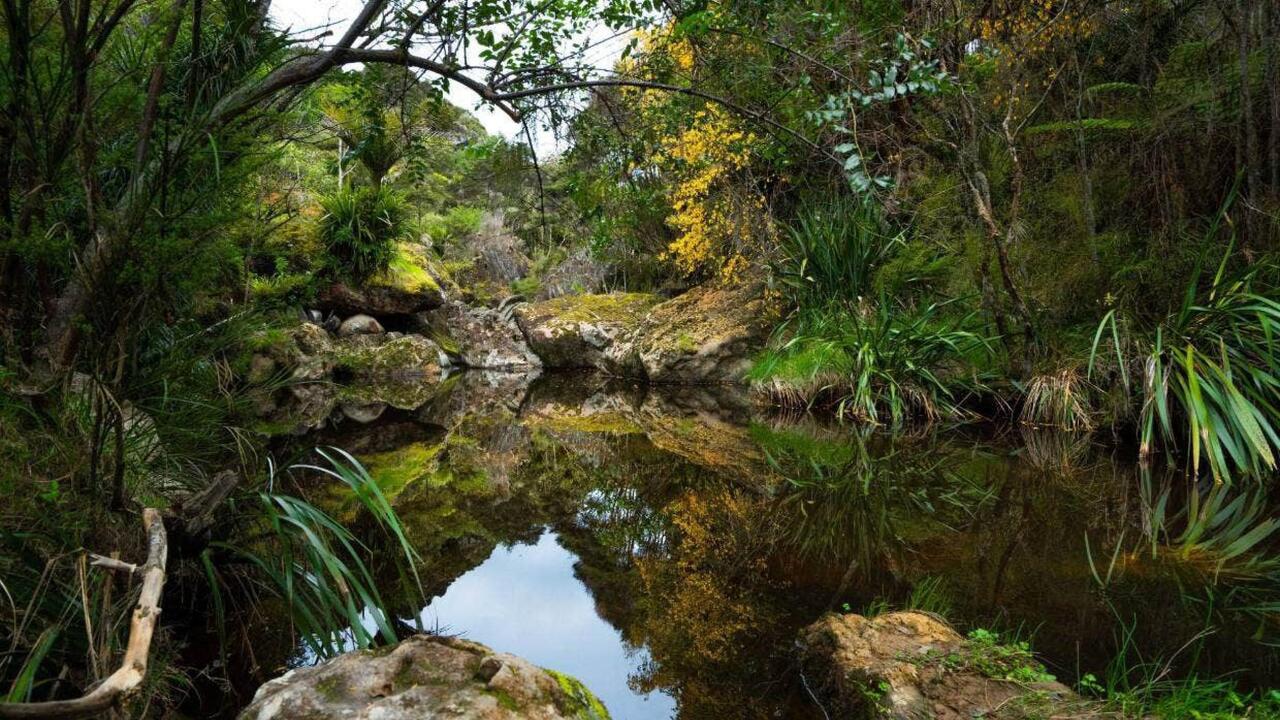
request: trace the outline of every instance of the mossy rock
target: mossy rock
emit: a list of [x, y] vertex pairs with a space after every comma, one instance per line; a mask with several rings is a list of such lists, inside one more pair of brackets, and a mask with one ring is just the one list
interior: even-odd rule
[[435, 717], [463, 717], [478, 720], [608, 720], [609, 715], [603, 704], [581, 682], [569, 676], [541, 669], [516, 656], [495, 652], [481, 644], [460, 639], [422, 635], [409, 638], [390, 648], [348, 653], [317, 666], [298, 668], [260, 687], [252, 703], [239, 715], [240, 720], [332, 720], [355, 717], [377, 717], [383, 720], [405, 720]]
[[[1112, 717], [1096, 703], [1091, 703], [1045, 674], [1026, 651], [962, 638], [952, 628], [932, 615], [907, 611], [873, 616], [828, 614], [802, 631], [798, 645], [803, 669], [828, 708], [844, 717], [881, 718], [899, 720], [928, 717], [944, 720], [961, 720], [978, 717], [1011, 720], [1057, 717], [1094, 718]], [[1026, 676], [1006, 674], [1011, 667], [1006, 658], [1017, 658], [1017, 664], [1027, 670]], [[994, 664], [993, 657], [1003, 658]]]
[[386, 270], [372, 277], [359, 287], [343, 282], [336, 282], [320, 291], [316, 301], [319, 308], [344, 315], [367, 314], [375, 316], [408, 315], [438, 307], [444, 302], [444, 294], [436, 274], [440, 271], [437, 263], [433, 262], [426, 247], [411, 243], [399, 243], [394, 257]]
[[683, 294], [653, 307], [633, 333], [629, 343], [623, 343], [610, 353], [618, 367], [641, 371], [649, 381], [662, 383], [742, 383], [751, 365], [751, 358], [763, 347], [779, 316], [778, 307], [768, 299], [763, 282], [749, 282], [735, 285], [711, 284], [697, 287]]
[[441, 374], [439, 349], [433, 342], [422, 336], [412, 335], [388, 336], [355, 336], [344, 339], [334, 346], [332, 358], [335, 366], [357, 378], [419, 377], [431, 382], [439, 380]]
[[589, 368], [610, 369], [604, 355], [619, 338], [629, 336], [658, 302], [657, 296], [641, 293], [592, 294], [570, 295], [519, 307], [515, 313], [517, 322], [529, 345], [547, 367], [562, 368]]

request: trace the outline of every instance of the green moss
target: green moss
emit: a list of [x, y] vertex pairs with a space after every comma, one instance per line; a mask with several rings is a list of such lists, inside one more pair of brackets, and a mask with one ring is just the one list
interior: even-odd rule
[[546, 668], [546, 672], [556, 680], [560, 688], [575, 706], [561, 709], [573, 713], [573, 717], [583, 720], [609, 720], [610, 716], [602, 702], [578, 679], [563, 673]]
[[676, 339], [676, 347], [681, 351], [688, 354], [692, 354], [696, 353], [699, 347], [695, 339], [687, 333], [681, 332]]
[[386, 270], [370, 278], [368, 284], [378, 286], [393, 287], [414, 293], [436, 291], [440, 289], [439, 284], [426, 267], [431, 264], [424, 251], [405, 243], [400, 243]]
[[485, 692], [496, 699], [500, 707], [512, 712], [518, 713], [520, 710], [519, 706], [515, 699], [507, 692], [499, 688], [486, 688]]
[[618, 413], [597, 413], [588, 415], [569, 414], [541, 417], [529, 423], [550, 431], [597, 433], [620, 435], [643, 433], [643, 429], [638, 424]]
[[326, 702], [335, 703], [343, 699], [346, 690], [345, 686], [337, 676], [330, 676], [322, 679], [316, 683], [316, 691]]
[[541, 302], [530, 307], [529, 312], [537, 315], [552, 317], [562, 323], [593, 322], [604, 321], [608, 322], [635, 323], [642, 319], [659, 300], [656, 296], [645, 293], [610, 293], [598, 294], [569, 295]]
[[412, 482], [433, 470], [444, 446], [440, 443], [434, 444], [419, 442], [391, 451], [364, 456], [360, 458], [370, 476], [378, 485], [389, 500], [393, 500]]
[[245, 338], [245, 345], [249, 351], [264, 351], [285, 346], [292, 341], [291, 331], [283, 328], [270, 328], [252, 334]]
[[333, 359], [336, 365], [347, 369], [356, 375], [373, 374], [422, 368], [436, 363], [438, 359], [433, 345], [415, 336], [407, 336], [394, 339], [375, 346], [355, 347], [348, 345], [339, 345], [335, 350]]

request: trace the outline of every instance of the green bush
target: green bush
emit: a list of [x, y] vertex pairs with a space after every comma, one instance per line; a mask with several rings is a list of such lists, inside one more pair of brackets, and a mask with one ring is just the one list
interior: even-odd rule
[[481, 208], [460, 205], [451, 208], [443, 214], [432, 213], [423, 216], [416, 221], [416, 234], [427, 236], [438, 248], [450, 243], [455, 243], [479, 231], [484, 212]]
[[319, 233], [326, 255], [324, 265], [327, 271], [334, 276], [360, 282], [386, 269], [395, 256], [396, 244], [405, 234], [405, 202], [399, 194], [385, 186], [340, 190], [320, 200], [325, 213], [320, 222]]
[[902, 243], [901, 234], [892, 234], [887, 230], [876, 205], [867, 201], [840, 199], [833, 202], [806, 207], [784, 233], [781, 244], [781, 261], [775, 269], [775, 275], [788, 289], [797, 305], [812, 307], [836, 301], [852, 308], [862, 298], [872, 295], [872, 284], [877, 269], [890, 258]]
[[832, 406], [841, 417], [849, 416], [862, 422], [899, 425], [912, 418], [932, 420], [961, 416], [957, 392], [975, 383], [962, 372], [975, 359], [991, 350], [985, 338], [967, 329], [971, 318], [950, 319], [943, 314], [943, 303], [917, 308], [903, 308], [883, 296], [876, 305], [850, 310], [838, 305], [802, 310], [793, 320], [791, 339], [764, 352], [748, 376], [779, 405], [806, 409], [815, 405]]
[[[1254, 284], [1261, 265], [1237, 281], [1224, 279], [1228, 251], [1206, 291], [1199, 291], [1200, 273], [1193, 275], [1180, 306], [1145, 340], [1138, 340], [1142, 379], [1137, 399], [1141, 407], [1140, 425], [1141, 453], [1148, 455], [1160, 441], [1168, 449], [1178, 448], [1188, 454], [1192, 470], [1197, 475], [1206, 464], [1216, 481], [1229, 480], [1233, 474], [1260, 477], [1276, 470], [1280, 444], [1280, 306], [1273, 288], [1258, 290]], [[1114, 310], [1105, 315], [1095, 334], [1090, 368], [1098, 358], [1101, 340], [1106, 336], [1111, 341], [1126, 388], [1130, 385], [1117, 314]]]

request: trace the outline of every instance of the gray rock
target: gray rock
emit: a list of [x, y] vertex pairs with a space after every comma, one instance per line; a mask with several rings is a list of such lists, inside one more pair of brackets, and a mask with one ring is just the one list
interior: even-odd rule
[[240, 720], [416, 720], [443, 717], [483, 720], [607, 720], [608, 714], [603, 705], [576, 679], [537, 667], [513, 655], [497, 653], [480, 644], [454, 638], [414, 636], [391, 648], [347, 653], [319, 666], [296, 669], [261, 686], [252, 702], [239, 716]]
[[371, 335], [385, 332], [381, 324], [373, 317], [363, 314], [356, 314], [343, 321], [337, 331], [338, 337], [349, 337], [355, 335]]
[[441, 308], [418, 316], [421, 322], [433, 336], [440, 338], [440, 343], [456, 360], [458, 365], [476, 369], [518, 371], [523, 372], [542, 367], [542, 361], [529, 347], [519, 328], [505, 309], [470, 308], [461, 302], [448, 302]]
[[655, 306], [627, 337], [619, 339], [611, 356], [618, 365], [633, 372], [638, 364], [646, 378], [655, 383], [742, 383], [754, 356], [764, 346], [777, 318], [776, 308], [766, 301], [763, 283], [744, 283], [730, 287], [703, 285]]
[[571, 295], [516, 307], [515, 314], [516, 320], [530, 347], [542, 360], [544, 366], [559, 368], [596, 368], [613, 372], [618, 368], [606, 361], [606, 354], [618, 337], [626, 335], [641, 323], [645, 315], [658, 300], [654, 295], [635, 293], [613, 293], [597, 295]]

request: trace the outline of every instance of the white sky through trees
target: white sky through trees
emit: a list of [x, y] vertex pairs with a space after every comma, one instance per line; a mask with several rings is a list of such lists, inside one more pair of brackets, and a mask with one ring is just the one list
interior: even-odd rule
[[[328, 29], [334, 37], [340, 36], [364, 4], [364, 0], [272, 0], [270, 15], [279, 28], [288, 30], [294, 38], [309, 39]], [[475, 94], [456, 83], [452, 83], [447, 97], [453, 104], [471, 111], [489, 132], [516, 141], [524, 141], [523, 128], [506, 115], [481, 102]], [[602, 71], [610, 71], [627, 43], [627, 37], [611, 37], [614, 32], [600, 24], [587, 35], [592, 46], [586, 56], [592, 65]], [[543, 128], [537, 120], [531, 122], [530, 128], [539, 157], [544, 159], [564, 149], [550, 130]]]

